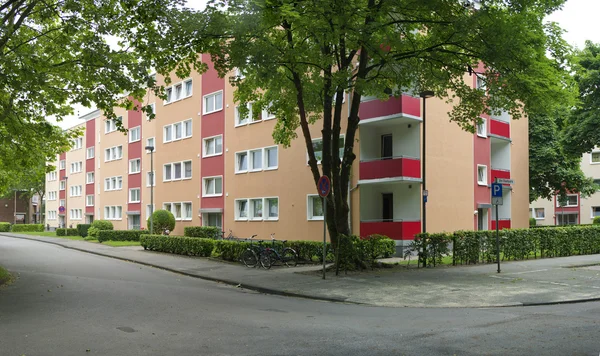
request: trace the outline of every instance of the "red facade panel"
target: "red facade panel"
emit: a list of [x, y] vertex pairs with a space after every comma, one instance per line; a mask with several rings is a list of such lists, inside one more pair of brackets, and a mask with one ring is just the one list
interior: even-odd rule
[[[142, 135], [141, 127], [142, 119], [142, 115], [141, 111], [129, 110], [128, 113], [128, 129], [139, 127], [140, 131], [139, 136], [140, 140], [128, 143], [128, 160], [131, 160], [139, 158], [141, 165], [142, 153], [142, 145], [143, 143], [141, 139]], [[128, 189], [137, 188], [141, 188], [142, 177], [141, 173], [128, 174]], [[128, 202], [127, 211], [141, 211], [141, 203], [129, 203], [129, 190], [127, 193], [127, 200]], [[142, 189], [140, 189], [140, 202], [141, 200]]]
[[499, 121], [497, 120], [489, 119], [490, 125], [490, 133], [499, 136], [503, 137], [510, 138], [510, 124], [505, 122]]
[[[498, 225], [500, 230], [505, 229], [510, 229], [511, 227], [511, 220], [509, 219], [503, 219], [505, 220], [500, 220], [498, 221]], [[495, 230], [496, 228], [496, 222], [494, 218], [491, 222], [491, 230]]]
[[365, 237], [375, 234], [387, 236], [395, 240], [413, 240], [415, 235], [421, 232], [421, 221], [399, 221], [397, 222], [360, 222], [360, 236]]
[[403, 95], [398, 98], [393, 98], [393, 97], [386, 101], [375, 100], [361, 103], [359, 115], [361, 120], [365, 120], [393, 115], [402, 114], [410, 115], [416, 117], [420, 117], [420, 98], [416, 98], [407, 95]]
[[495, 169], [491, 170], [491, 180], [493, 183], [496, 178], [505, 179], [510, 179], [510, 171], [506, 170], [500, 170]]
[[[474, 160], [473, 165], [474, 201], [474, 210], [478, 210], [479, 204], [491, 204], [491, 194], [489, 186], [492, 174], [491, 169], [491, 140], [486, 138], [482, 138], [473, 133], [473, 138]], [[478, 166], [485, 166], [487, 179], [486, 180], [485, 185], [480, 185], [478, 182]], [[478, 226], [478, 217], [476, 214], [473, 219], [474, 229], [477, 230]], [[491, 211], [488, 211], [487, 216], [488, 217], [487, 226], [491, 225], [490, 224]], [[485, 114], [481, 116], [489, 122], [491, 121], [489, 115], [485, 115]], [[473, 87], [476, 87], [476, 76], [473, 76]]]
[[[85, 168], [86, 176], [85, 195], [95, 195], [94, 190], [95, 183], [87, 183], [87, 172], [95, 172], [95, 157], [92, 158], [87, 158], [87, 148], [91, 147], [95, 147], [95, 126], [96, 118], [91, 120], [86, 121], [86, 144], [85, 142], [86, 150], [86, 155]], [[85, 212], [88, 214], [94, 214], [94, 206], [88, 207], [86, 205]], [[99, 153], [94, 152], [94, 157]]]
[[[59, 181], [64, 180], [64, 177], [66, 177], [66, 169], [59, 169], [58, 173], [58, 177]], [[59, 190], [59, 199], [65, 199], [66, 195], [66, 189], [64, 190]], [[59, 161], [60, 161], [66, 160], [66, 153], [61, 153], [59, 157]], [[60, 166], [60, 162], [59, 163], [59, 168]]]
[[360, 180], [402, 177], [421, 178], [421, 165], [420, 160], [407, 158], [397, 158], [395, 159], [377, 160], [360, 162]]

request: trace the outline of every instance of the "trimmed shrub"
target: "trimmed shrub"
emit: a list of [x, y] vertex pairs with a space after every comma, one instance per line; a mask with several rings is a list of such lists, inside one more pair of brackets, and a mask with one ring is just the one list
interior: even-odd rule
[[223, 260], [237, 262], [244, 251], [250, 246], [249, 242], [242, 241], [216, 240], [215, 243], [215, 248], [212, 255], [214, 255], [223, 259]]
[[600, 224], [600, 216], [596, 216], [595, 218], [594, 216], [593, 223], [595, 225], [596, 225]]
[[0, 232], [9, 232], [11, 227], [11, 223], [5, 222], [0, 222]]
[[[175, 220], [174, 215], [170, 212], [166, 210], [157, 210], [152, 213], [153, 227], [153, 233], [161, 233], [167, 229], [172, 232], [175, 227]], [[149, 231], [151, 230], [150, 225], [150, 218], [148, 218], [147, 223], [147, 227]]]
[[222, 234], [220, 228], [211, 226], [189, 226], [184, 228], [184, 236], [187, 237], [210, 238], [213, 239], [219, 239]]
[[56, 236], [79, 236], [77, 229], [71, 228], [57, 228], [56, 231]]
[[536, 219], [532, 217], [533, 218], [529, 218], [529, 226], [532, 227], [537, 225], [537, 223]]
[[44, 230], [44, 225], [42, 224], [16, 224], [12, 225], [11, 230], [13, 232], [43, 232]]
[[84, 238], [88, 236], [88, 231], [91, 226], [91, 224], [77, 224], [76, 227], [78, 231], [79, 236], [84, 237]]
[[149, 232], [145, 230], [100, 230], [97, 234], [97, 238], [99, 242], [109, 241], [140, 241], [140, 235], [145, 234], [149, 234]]
[[211, 239], [205, 239], [176, 236], [154, 235], [144, 234], [140, 236], [140, 242], [144, 249], [153, 251], [192, 256], [209, 257], [214, 249], [216, 241]]
[[90, 227], [87, 232], [89, 237], [96, 239], [98, 238], [98, 232], [104, 230], [113, 230], [114, 228], [112, 222], [105, 220], [96, 220], [94, 221], [93, 221]]
[[377, 258], [383, 257], [385, 258], [394, 255], [395, 251], [395, 242], [387, 236], [375, 234], [360, 239], [357, 243], [357, 248], [360, 259], [368, 265], [372, 265]]

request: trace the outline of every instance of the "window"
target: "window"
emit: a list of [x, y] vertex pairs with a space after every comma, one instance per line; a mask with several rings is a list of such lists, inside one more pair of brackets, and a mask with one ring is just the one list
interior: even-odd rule
[[54, 211], [48, 211], [48, 214], [47, 219], [50, 220], [56, 220], [57, 218], [57, 214], [56, 210], [52, 210]]
[[70, 189], [70, 196], [72, 197], [81, 196], [82, 192], [82, 185], [79, 185], [75, 186], [71, 186]]
[[180, 122], [178, 123], [173, 124], [174, 138], [174, 140], [180, 140], [182, 137], [182, 123]]
[[154, 205], [148, 204], [146, 206], [146, 217], [149, 218], [155, 210], [153, 206]]
[[70, 168], [70, 173], [80, 173], [82, 170], [82, 163], [81, 161], [79, 162], [75, 162], [71, 163]]
[[86, 184], [89, 184], [94, 183], [94, 172], [88, 172], [86, 175]]
[[[320, 164], [322, 159], [323, 143], [322, 138], [317, 139], [313, 140], [313, 149], [318, 163]], [[341, 159], [343, 158], [344, 148], [344, 138], [342, 135], [339, 139], [339, 158]]]
[[166, 99], [165, 104], [172, 102], [173, 96], [173, 90], [170, 86], [169, 88], [166, 88]]
[[208, 178], [203, 178], [203, 196], [205, 197], [218, 196], [222, 196], [222, 177], [206, 177]]
[[[105, 134], [107, 134], [113, 132], [117, 130], [116, 124], [116, 120], [109, 119], [107, 120], [105, 120]], [[122, 121], [122, 117], [118, 117], [120, 118], [116, 119]]]
[[262, 220], [263, 216], [263, 199], [250, 199], [250, 218], [253, 220]]
[[122, 151], [122, 146], [117, 146], [105, 149], [105, 162], [107, 162], [122, 159], [123, 152]]
[[477, 181], [478, 185], [486, 185], [487, 187], [487, 166], [483, 165], [477, 165]]
[[235, 203], [235, 219], [238, 220], [247, 220], [248, 216], [248, 202], [247, 198], [242, 200], [236, 200]]
[[545, 209], [543, 208], [534, 208], [534, 215], [535, 219], [544, 219], [545, 217]]
[[121, 190], [122, 188], [122, 176], [114, 176], [116, 177], [111, 177], [105, 178], [105, 191]]
[[[578, 195], [574, 194], [570, 194], [572, 195], [567, 195], [566, 200], [566, 205], [563, 206], [565, 207], [574, 207], [578, 206]], [[559, 196], [557, 196], [556, 199], [556, 206], [558, 207], [562, 207], [560, 200], [561, 200]]]
[[[154, 137], [149, 137], [151, 138], [147, 138], [146, 142], [146, 146], [149, 146], [154, 147], [154, 152], [156, 152], [155, 139]], [[150, 151], [148, 150], [146, 150], [146, 153], [150, 153]]]
[[70, 150], [74, 150], [81, 149], [83, 145], [83, 138], [81, 137], [79, 137], [72, 140], [72, 149]]
[[191, 178], [192, 178], [192, 162], [190, 161], [185, 161], [183, 162], [184, 168], [184, 179]]
[[129, 202], [132, 203], [136, 203], [140, 202], [140, 189], [138, 188], [132, 188], [134, 189], [129, 189]]
[[60, 201], [59, 199], [59, 206], [65, 206], [65, 199], [61, 199]]
[[265, 198], [265, 203], [266, 213], [265, 219], [268, 220], [276, 220], [279, 218], [278, 209], [278, 198]]
[[66, 182], [67, 181], [64, 180], [60, 181], [59, 188], [59, 190], [65, 190], [66, 188]]
[[70, 219], [75, 220], [81, 220], [82, 218], [82, 209], [70, 209]]
[[163, 127], [163, 141], [164, 143], [171, 142], [172, 140], [172, 125], [168, 125]]
[[192, 94], [193, 88], [192, 81], [191, 79], [184, 81], [185, 91], [185, 97], [190, 97]]
[[182, 178], [182, 163], [173, 163], [173, 178], [174, 180], [178, 179], [177, 180]]
[[88, 147], [86, 153], [86, 158], [89, 159], [94, 158], [95, 152], [95, 147]]
[[265, 159], [264, 157], [265, 163], [265, 169], [267, 170], [272, 169], [276, 169], [278, 166], [278, 148], [279, 147], [276, 146], [267, 148], [264, 149], [265, 155], [264, 153]]
[[252, 105], [251, 103], [247, 103], [248, 112], [245, 116], [241, 116], [240, 107], [241, 106], [236, 106], [235, 111], [235, 125], [238, 126], [245, 125], [252, 120], [253, 115], [252, 114]]
[[479, 74], [477, 74], [476, 81], [476, 87], [477, 89], [486, 90], [486, 86], [485, 77]]
[[208, 157], [222, 154], [222, 136], [214, 136], [216, 137], [204, 138], [203, 153], [203, 157]]
[[94, 206], [94, 195], [86, 195], [86, 206]]
[[[156, 115], [156, 107], [155, 103], [152, 103], [148, 105], [150, 108], [150, 112], [151, 110], [152, 114]], [[150, 120], [150, 115], [146, 114], [146, 120]]]
[[192, 218], [192, 203], [190, 202], [186, 202], [182, 203], [182, 211], [183, 209], [182, 215], [183, 213], [182, 218], [184, 220], [191, 220]]
[[146, 180], [147, 184], [146, 185], [147, 187], [154, 186], [156, 185], [155, 172], [156, 171], [148, 171], [147, 174]]
[[163, 167], [163, 181], [168, 181], [172, 180], [172, 165], [170, 164], [165, 164]]
[[203, 113], [204, 115], [212, 113], [218, 111], [222, 110], [223, 104], [223, 91], [219, 91], [214, 93], [203, 96]]
[[594, 164], [599, 163], [600, 163], [600, 151], [596, 151], [591, 153], [591, 159], [590, 163]]
[[558, 225], [575, 225], [579, 223], [578, 220], [578, 214], [576, 213], [568, 213], [562, 214], [562, 212], [557, 212], [556, 216]]
[[307, 220], [323, 220], [324, 218], [323, 206], [321, 197], [317, 195], [309, 195], [307, 201]]
[[65, 160], [61, 160], [59, 163], [59, 169], [63, 170], [66, 169], [66, 162]]
[[137, 158], [139, 159], [134, 159], [129, 161], [129, 173], [132, 174], [140, 173], [141, 169], [141, 159]]
[[140, 140], [140, 128], [139, 126], [129, 130], [129, 142], [136, 142]]
[[174, 216], [176, 220], [192, 220], [192, 202], [170, 202], [168, 203], [163, 203], [163, 209], [171, 212]]
[[479, 119], [482, 120], [481, 123], [477, 123], [477, 136], [482, 137], [487, 137], [487, 130], [486, 123], [486, 119], [482, 118]]
[[179, 84], [175, 85], [175, 100], [180, 100], [182, 97], [182, 84]]
[[258, 171], [262, 170], [262, 149], [257, 149], [259, 150], [254, 150], [250, 151], [250, 153], [251, 171]]
[[122, 218], [122, 206], [105, 206], [104, 211], [104, 218], [107, 220], [121, 220]]
[[47, 174], [48, 179], [46, 180], [51, 181], [56, 181], [57, 179], [57, 173], [56, 171], [52, 171]]
[[55, 191], [50, 191], [50, 193], [49, 191], [46, 199], [49, 201], [55, 201], [57, 198], [57, 192]]
[[267, 105], [262, 111], [262, 120], [267, 120], [274, 119], [276, 118], [275, 113], [271, 112], [271, 105]]
[[205, 213], [203, 214], [202, 215], [202, 222], [203, 226], [213, 226], [221, 228], [222, 226], [222, 214], [220, 213]]
[[593, 218], [597, 216], [600, 216], [600, 207], [593, 207], [591, 208], [592, 212], [591, 218]]
[[247, 151], [243, 151], [245, 152], [240, 152], [236, 153], [236, 173], [240, 173], [247, 172], [248, 168], [248, 155]]
[[190, 119], [183, 121], [183, 137], [186, 138], [192, 137], [192, 120]]

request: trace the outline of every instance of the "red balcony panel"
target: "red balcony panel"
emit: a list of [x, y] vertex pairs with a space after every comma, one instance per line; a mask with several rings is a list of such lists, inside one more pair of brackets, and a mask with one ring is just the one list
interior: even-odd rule
[[395, 158], [393, 159], [377, 160], [360, 162], [360, 172], [359, 176], [361, 180], [387, 178], [404, 177], [421, 178], [421, 167], [420, 160], [408, 158]]
[[510, 138], [510, 124], [508, 123], [492, 119], [491, 121], [490, 119], [490, 133], [499, 136], [503, 137]]
[[364, 237], [375, 234], [387, 236], [394, 240], [413, 240], [415, 235], [421, 232], [421, 221], [403, 221], [393, 222], [360, 222], [360, 236]]
[[494, 182], [495, 178], [506, 179], [510, 179], [510, 171], [506, 170], [501, 170], [493, 169], [491, 170], [492, 178], [492, 182]]
[[361, 103], [359, 115], [361, 120], [365, 120], [399, 114], [405, 114], [417, 117], [420, 117], [420, 98], [416, 98], [407, 95], [403, 95], [397, 99], [393, 97], [386, 101], [375, 100]]
[[[511, 227], [511, 220], [509, 219], [505, 219], [503, 220], [499, 220], [499, 228], [500, 230], [505, 229], [510, 229]], [[491, 230], [495, 230], [496, 228], [496, 220], [494, 219], [492, 219], [491, 224]]]

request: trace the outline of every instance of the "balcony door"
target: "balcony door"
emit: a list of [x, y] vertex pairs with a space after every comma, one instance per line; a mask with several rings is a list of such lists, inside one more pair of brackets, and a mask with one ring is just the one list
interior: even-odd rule
[[393, 221], [393, 194], [391, 193], [383, 193], [382, 196], [382, 204], [383, 202], [382, 211], [382, 221], [386, 222], [390, 222]]
[[392, 134], [384, 134], [386, 135], [381, 135], [381, 158], [384, 159], [392, 159], [393, 157], [393, 145]]

